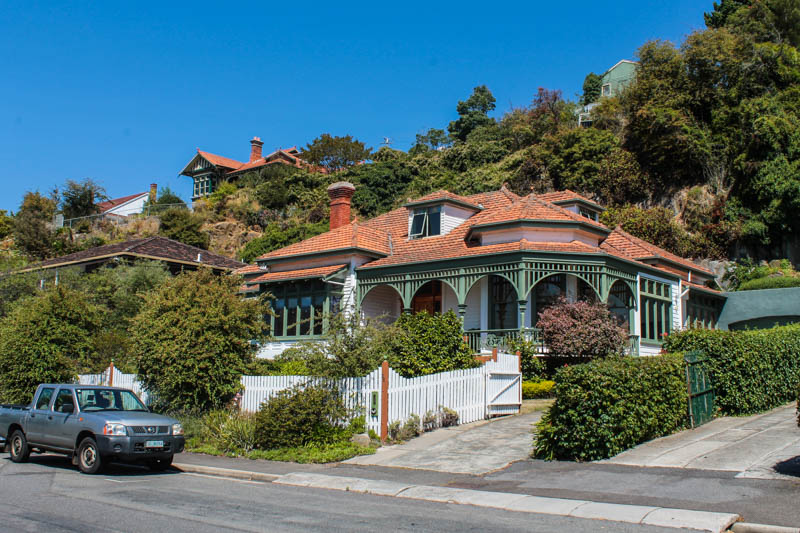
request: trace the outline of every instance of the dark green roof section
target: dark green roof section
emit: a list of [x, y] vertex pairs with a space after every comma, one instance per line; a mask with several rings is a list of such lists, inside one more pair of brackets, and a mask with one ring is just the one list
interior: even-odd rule
[[740, 329], [744, 326], [749, 326], [754, 328], [763, 327], [800, 321], [800, 288], [767, 289], [759, 290], [729, 292], [725, 293], [727, 300], [718, 321], [718, 328], [726, 330], [733, 326], [733, 329]]

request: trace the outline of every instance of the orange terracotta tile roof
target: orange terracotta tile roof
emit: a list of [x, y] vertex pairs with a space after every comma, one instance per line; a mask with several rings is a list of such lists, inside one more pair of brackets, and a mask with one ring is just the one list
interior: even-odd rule
[[684, 280], [682, 284], [687, 286], [691, 288], [715, 294], [722, 295], [722, 291], [714, 289], [692, 282], [688, 282]]
[[389, 234], [385, 232], [355, 221], [335, 229], [263, 255], [257, 258], [258, 261], [333, 251], [338, 250], [345, 250], [360, 249], [380, 255], [387, 255], [391, 254]]
[[347, 267], [349, 265], [343, 264], [336, 265], [286, 271], [265, 273], [255, 278], [246, 281], [246, 285], [249, 285], [286, 280], [317, 278], [325, 277]]
[[478, 220], [479, 215], [474, 218], [473, 226], [509, 222], [520, 220], [534, 220], [558, 222], [575, 222], [591, 225], [601, 229], [608, 230], [606, 226], [599, 222], [593, 220], [541, 199], [536, 194], [531, 194], [514, 202], [506, 209], [492, 211]]
[[227, 168], [234, 169], [241, 167], [244, 163], [232, 159], [202, 151], [198, 149], [198, 153], [204, 158], [210, 162], [215, 165]]
[[567, 202], [571, 200], [578, 200], [590, 203], [590, 204], [599, 205], [595, 201], [568, 189], [561, 191], [554, 191], [546, 193], [538, 194], [537, 197], [548, 202]]
[[463, 196], [457, 195], [445, 190], [439, 190], [422, 197], [411, 201], [404, 205], [409, 206], [424, 203], [438, 201], [451, 201], [472, 206], [477, 210], [481, 208], [474, 203], [473, 199]]
[[708, 275], [713, 275], [712, 272], [702, 267], [687, 259], [683, 258], [645, 241], [634, 236], [617, 227], [611, 233], [601, 245], [601, 248], [607, 247], [616, 249], [629, 256], [639, 260], [653, 257], [663, 259], [677, 264], [692, 270], [701, 272]]
[[258, 265], [252, 264], [254, 265], [248, 265], [233, 271], [234, 274], [243, 275], [252, 274], [262, 272], [262, 269]]
[[134, 199], [144, 196], [149, 194], [145, 192], [108, 200], [101, 202], [96, 205], [100, 212], [100, 213], [104, 213], [111, 209], [127, 202]]
[[[300, 159], [295, 153], [290, 153], [293, 151], [297, 152], [295, 147], [287, 150], [278, 150], [266, 156], [251, 162], [248, 162], [241, 165], [228, 173], [229, 174], [235, 174], [259, 167], [277, 163], [288, 164], [293, 164], [297, 166], [309, 166], [306, 162]], [[281, 154], [290, 160], [289, 161], [280, 158]]]

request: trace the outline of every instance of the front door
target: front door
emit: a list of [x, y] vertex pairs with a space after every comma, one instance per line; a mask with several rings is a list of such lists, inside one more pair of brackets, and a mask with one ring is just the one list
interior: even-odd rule
[[415, 314], [424, 311], [431, 315], [442, 312], [442, 282], [438, 280], [434, 280], [423, 285], [416, 293], [412, 301], [412, 312]]

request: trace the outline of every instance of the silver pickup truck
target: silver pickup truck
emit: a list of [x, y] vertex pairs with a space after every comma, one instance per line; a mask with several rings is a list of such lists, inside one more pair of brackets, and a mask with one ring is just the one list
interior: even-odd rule
[[43, 384], [38, 387], [32, 403], [28, 406], [0, 405], [0, 438], [5, 439], [13, 462], [25, 462], [32, 452], [55, 452], [69, 455], [82, 472], [92, 474], [99, 472], [105, 463], [111, 461], [147, 464], [153, 470], [164, 470], [170, 466], [175, 453], [180, 453], [184, 447], [183, 429], [178, 420], [150, 412], [132, 391], [120, 388], [69, 384]]

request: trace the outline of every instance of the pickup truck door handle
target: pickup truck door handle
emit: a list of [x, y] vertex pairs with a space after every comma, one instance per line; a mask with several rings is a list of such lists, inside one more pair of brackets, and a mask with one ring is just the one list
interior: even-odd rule
[[52, 416], [48, 416], [48, 419], [51, 420], [54, 418]]

